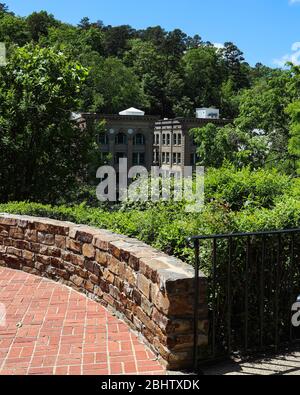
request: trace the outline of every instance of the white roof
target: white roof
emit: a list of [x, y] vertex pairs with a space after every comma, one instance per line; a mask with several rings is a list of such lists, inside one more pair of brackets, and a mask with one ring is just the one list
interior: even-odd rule
[[120, 112], [119, 115], [128, 116], [144, 116], [145, 114], [145, 112], [135, 108], [132, 107], [128, 109]]
[[197, 108], [196, 111], [206, 111], [219, 112], [220, 110], [213, 107], [203, 107], [201, 108]]
[[81, 118], [83, 116], [81, 115], [83, 114], [79, 113], [72, 112], [71, 115], [71, 120], [76, 120]]

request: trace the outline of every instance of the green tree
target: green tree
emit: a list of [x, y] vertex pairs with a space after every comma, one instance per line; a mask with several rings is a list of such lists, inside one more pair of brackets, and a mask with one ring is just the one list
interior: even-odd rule
[[244, 91], [240, 96], [239, 115], [235, 121], [237, 127], [246, 132], [250, 133], [255, 129], [262, 129], [269, 138], [272, 144], [272, 151], [280, 157], [285, 157], [287, 153], [287, 147], [289, 136], [289, 120], [285, 112], [286, 107], [293, 101], [293, 95], [290, 88], [288, 90], [288, 84], [291, 78], [289, 71], [275, 70], [270, 78], [260, 80], [251, 88]]
[[5, 4], [7, 3], [0, 3], [0, 14], [3, 13], [8, 13], [9, 10], [7, 5]]
[[142, 84], [145, 93], [150, 103], [150, 112], [156, 114], [170, 114], [170, 103], [166, 96], [167, 85], [172, 83], [167, 77], [167, 71], [168, 71], [166, 59], [163, 55], [158, 52], [154, 44], [150, 42], [145, 42], [140, 39], [135, 39], [130, 41], [131, 49], [125, 53], [124, 60], [128, 66], [132, 68], [133, 72], [137, 75]]
[[232, 79], [230, 77], [229, 79], [223, 82], [221, 86], [221, 103], [220, 107], [221, 113], [224, 118], [233, 119], [239, 114], [239, 108], [240, 100], [239, 95], [237, 95], [234, 87], [234, 83]]
[[289, 154], [296, 160], [297, 168], [298, 173], [300, 174], [300, 100], [298, 100], [288, 106], [286, 110], [287, 114], [289, 115], [291, 120], [290, 129], [290, 137], [288, 147]]
[[187, 48], [187, 43], [188, 37], [184, 32], [179, 29], [175, 29], [167, 34], [162, 49], [165, 54], [166, 54], [169, 66], [170, 67], [176, 67], [179, 61], [186, 50]]
[[58, 25], [59, 23], [55, 19], [53, 15], [49, 14], [45, 11], [40, 11], [42, 12], [35, 12], [28, 16], [26, 20], [29, 29], [30, 35], [33, 41], [38, 42], [41, 36], [47, 36], [49, 27], [53, 27]]
[[120, 26], [114, 27], [109, 26], [104, 28], [105, 32], [104, 45], [105, 55], [109, 57], [113, 56], [118, 57], [122, 57], [125, 52], [128, 48], [128, 41], [134, 37], [135, 33], [131, 26], [127, 25]]
[[188, 37], [186, 41], [187, 50], [188, 49], [195, 49], [200, 47], [203, 43], [202, 39], [199, 35], [195, 35], [192, 37]]
[[109, 58], [100, 60], [99, 57], [97, 63], [91, 66], [90, 76], [87, 81], [87, 87], [84, 94], [84, 99], [86, 100], [83, 105], [86, 108], [90, 98], [94, 98], [90, 104], [90, 110], [105, 113], [116, 113], [128, 107], [135, 106], [141, 108], [147, 107], [148, 103], [141, 84], [140, 82], [132, 70], [124, 65], [121, 60], [111, 57]]
[[236, 45], [231, 42], [226, 42], [223, 49], [221, 51], [224, 60], [228, 78], [231, 78], [234, 84], [235, 90], [238, 90], [249, 86], [249, 65], [244, 62], [244, 58], [243, 53]]
[[178, 102], [174, 104], [173, 108], [173, 112], [175, 113], [177, 117], [181, 117], [190, 118], [194, 116], [195, 110], [193, 101], [188, 97], [187, 96], [183, 96]]
[[182, 63], [184, 71], [186, 90], [186, 95], [194, 101], [196, 106], [220, 106], [220, 89], [222, 82], [222, 72], [220, 62], [220, 58], [215, 47], [203, 46], [196, 49], [192, 49], [186, 52], [182, 59]]
[[274, 69], [266, 66], [261, 63], [257, 63], [254, 68], [250, 71], [251, 81], [252, 83], [255, 82], [260, 79], [266, 79], [271, 77], [274, 71]]
[[199, 164], [208, 167], [213, 167], [217, 168], [222, 166], [225, 162], [229, 162], [240, 168], [247, 165], [250, 165], [255, 168], [262, 166], [265, 162], [268, 152], [268, 141], [266, 137], [253, 134], [252, 136], [234, 127], [234, 125], [227, 125], [224, 127], [219, 127], [215, 124], [208, 124], [205, 127], [191, 130], [191, 133], [197, 146], [197, 153], [199, 157]]
[[89, 18], [87, 17], [83, 17], [78, 25], [79, 28], [85, 30], [89, 29], [91, 27], [91, 23]]
[[25, 20], [22, 18], [17, 17], [9, 13], [4, 13], [1, 15], [0, 13], [0, 41], [5, 42], [8, 46], [13, 45], [19, 45], [21, 46], [26, 44], [30, 39], [30, 34], [28, 30], [28, 26]]
[[71, 61], [61, 52], [57, 53], [52, 49], [40, 48], [36, 46], [28, 45], [21, 48], [14, 49], [8, 60], [7, 66], [0, 68], [0, 149], [1, 160], [0, 177], [0, 197], [1, 201], [26, 199], [53, 202], [58, 198], [66, 195], [79, 179], [85, 175], [86, 168], [94, 139], [92, 135], [87, 132], [82, 132], [71, 119], [70, 115], [77, 107], [83, 82], [88, 72], [79, 64]]
[[138, 33], [138, 37], [142, 39], [144, 41], [151, 42], [156, 48], [161, 53], [166, 39], [167, 32], [160, 26], [155, 26], [153, 27], [148, 27], [147, 29], [139, 31]]

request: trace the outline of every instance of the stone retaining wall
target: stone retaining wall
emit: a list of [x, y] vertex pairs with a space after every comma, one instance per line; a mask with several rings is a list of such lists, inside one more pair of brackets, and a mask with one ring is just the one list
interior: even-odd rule
[[[49, 219], [0, 214], [0, 265], [42, 276], [67, 285], [104, 305], [122, 319], [126, 321], [157, 354], [162, 363], [170, 370], [187, 368], [191, 365], [193, 337], [193, 269], [176, 258], [167, 256], [137, 240], [114, 234], [108, 231]], [[207, 308], [205, 302], [206, 278], [201, 274], [199, 278], [200, 286], [200, 326], [199, 344], [207, 345]]]

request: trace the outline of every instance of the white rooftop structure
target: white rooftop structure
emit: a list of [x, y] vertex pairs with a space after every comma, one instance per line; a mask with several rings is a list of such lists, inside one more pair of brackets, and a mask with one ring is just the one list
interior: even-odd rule
[[123, 111], [119, 112], [119, 115], [124, 116], [144, 116], [145, 114], [145, 112], [135, 108], [132, 107], [128, 109]]
[[219, 109], [211, 108], [197, 108], [196, 111], [196, 118], [201, 119], [219, 119], [220, 117], [220, 111]]
[[71, 120], [74, 120], [75, 121], [81, 118], [82, 116], [82, 114], [81, 113], [71, 112], [71, 117], [70, 115]]

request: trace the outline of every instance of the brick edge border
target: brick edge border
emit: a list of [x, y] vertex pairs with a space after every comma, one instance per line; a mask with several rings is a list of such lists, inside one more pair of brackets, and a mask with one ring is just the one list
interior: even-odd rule
[[[169, 370], [179, 370], [189, 368], [191, 364], [193, 341], [193, 327], [194, 271], [192, 267], [175, 258], [162, 253], [138, 240], [97, 228], [49, 219], [0, 213], [0, 266], [20, 270], [56, 281], [71, 287], [105, 306], [119, 318], [125, 321], [157, 355], [161, 363]], [[207, 346], [208, 341], [208, 312], [206, 300], [206, 277], [200, 272], [199, 280], [200, 286], [199, 305], [199, 345]]]

